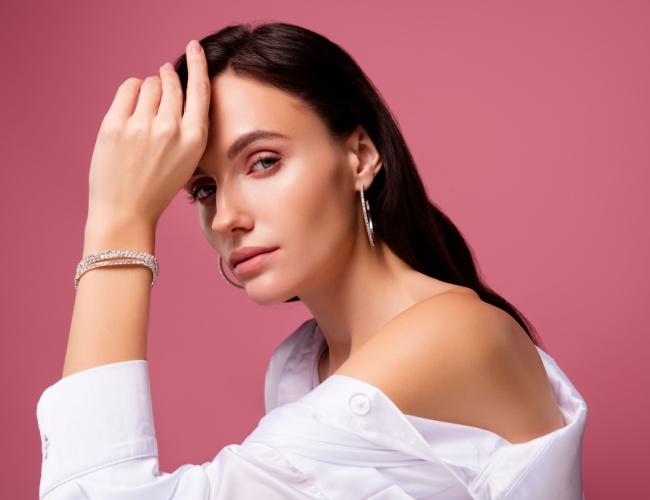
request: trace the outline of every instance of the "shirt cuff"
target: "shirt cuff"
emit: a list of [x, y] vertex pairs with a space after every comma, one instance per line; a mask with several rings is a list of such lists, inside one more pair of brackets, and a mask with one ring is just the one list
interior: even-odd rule
[[76, 373], [64, 378], [44, 391], [37, 405], [37, 416], [42, 443], [43, 455], [40, 490], [41, 497], [60, 484], [103, 467], [138, 458], [157, 457], [157, 443], [155, 437], [148, 373], [148, 364], [144, 359], [104, 365]]

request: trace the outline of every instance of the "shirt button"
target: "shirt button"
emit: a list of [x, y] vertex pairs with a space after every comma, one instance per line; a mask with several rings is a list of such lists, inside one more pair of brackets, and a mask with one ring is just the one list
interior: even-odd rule
[[42, 440], [42, 450], [43, 458], [46, 459], [47, 459], [49, 443], [48, 437], [45, 435], [43, 435]]
[[349, 403], [351, 410], [358, 415], [363, 415], [367, 414], [370, 409], [370, 400], [368, 396], [364, 394], [355, 394], [350, 398]]

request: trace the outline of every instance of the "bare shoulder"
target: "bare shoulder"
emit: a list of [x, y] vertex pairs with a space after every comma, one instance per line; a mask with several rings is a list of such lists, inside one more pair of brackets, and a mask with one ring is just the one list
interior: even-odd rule
[[464, 288], [456, 288], [421, 301], [394, 318], [343, 365], [337, 373], [361, 379], [379, 388], [406, 414], [482, 428], [492, 431], [513, 442], [526, 441], [561, 427], [561, 419], [540, 357], [533, 343], [514, 318], [500, 309], [482, 301], [474, 291]]

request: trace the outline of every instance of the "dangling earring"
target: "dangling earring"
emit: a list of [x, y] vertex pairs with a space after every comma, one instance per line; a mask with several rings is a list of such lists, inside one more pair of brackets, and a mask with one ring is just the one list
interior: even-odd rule
[[369, 202], [365, 199], [364, 192], [364, 185], [362, 182], [360, 190], [361, 205], [365, 224], [368, 237], [371, 246], [375, 247], [375, 239], [373, 223], [370, 214], [370, 209]]
[[230, 279], [225, 273], [224, 269], [223, 268], [223, 263], [221, 255], [219, 255], [218, 260], [218, 265], [220, 273], [223, 279], [229, 284], [234, 287], [241, 289], [245, 288], [244, 287]]

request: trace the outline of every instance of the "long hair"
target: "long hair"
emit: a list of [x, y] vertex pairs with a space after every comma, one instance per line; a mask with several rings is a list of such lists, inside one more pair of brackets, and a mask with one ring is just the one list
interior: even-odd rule
[[[512, 316], [537, 345], [538, 339], [533, 327], [517, 309], [487, 286], [480, 277], [470, 248], [457, 228], [443, 212], [429, 200], [409, 149], [397, 124], [382, 97], [352, 57], [340, 47], [323, 36], [301, 27], [283, 23], [269, 23], [253, 27], [249, 25], [231, 25], [200, 40], [207, 59], [209, 77], [213, 78], [227, 69], [277, 88], [300, 99], [323, 119], [334, 138], [346, 138], [359, 124], [366, 130], [379, 152], [382, 162], [382, 168], [366, 193], [373, 210], [376, 237], [386, 243], [394, 253], [414, 269], [436, 279], [473, 289], [482, 300], [503, 310]], [[185, 54], [174, 62], [185, 94], [188, 75]]]

